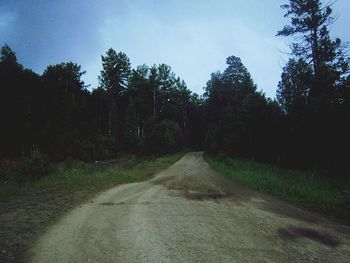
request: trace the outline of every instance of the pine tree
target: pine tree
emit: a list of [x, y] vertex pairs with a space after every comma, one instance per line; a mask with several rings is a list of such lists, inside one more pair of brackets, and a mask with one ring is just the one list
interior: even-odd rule
[[121, 104], [121, 96], [124, 94], [128, 84], [129, 78], [131, 72], [130, 63], [129, 59], [125, 53], [121, 52], [117, 53], [114, 49], [111, 48], [107, 51], [105, 56], [101, 55], [103, 69], [100, 74], [99, 79], [100, 87], [106, 90], [109, 98], [108, 125], [108, 136], [116, 136], [121, 129], [118, 124], [122, 121], [120, 120]]
[[[290, 137], [285, 140], [293, 142], [289, 151], [294, 153], [294, 159], [299, 159], [305, 165], [321, 167], [328, 171], [343, 165], [339, 160], [341, 160], [338, 148], [342, 145], [349, 145], [348, 136], [341, 136], [342, 131], [349, 129], [345, 126], [348, 121], [343, 106], [347, 99], [346, 95], [349, 88], [346, 83], [349, 73], [348, 59], [344, 53], [344, 46], [339, 38], [331, 39], [328, 27], [335, 21], [332, 15], [332, 3], [319, 0], [289, 0], [290, 3], [280, 6], [287, 11], [285, 17], [290, 18], [290, 23], [277, 33], [278, 36], [297, 36], [291, 47], [293, 58], [284, 69], [277, 94], [278, 99], [285, 112], [287, 120], [287, 130]], [[295, 144], [300, 146], [295, 148]]]
[[291, 23], [278, 32], [276, 36], [297, 36], [297, 42], [292, 43], [292, 53], [297, 59], [301, 58], [311, 65], [313, 70], [313, 84], [310, 91], [310, 95], [315, 102], [321, 106], [326, 104], [333, 103], [336, 98], [336, 86], [347, 73], [349, 68], [346, 57], [344, 55], [342, 41], [338, 38], [331, 40], [329, 33], [328, 26], [334, 22], [331, 6], [326, 4], [319, 0], [290, 0], [288, 4], [280, 6], [287, 11], [285, 17], [291, 18]]

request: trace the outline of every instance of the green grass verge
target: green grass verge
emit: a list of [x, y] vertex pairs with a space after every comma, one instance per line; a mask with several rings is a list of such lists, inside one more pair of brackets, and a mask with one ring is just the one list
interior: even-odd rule
[[80, 162], [74, 162], [70, 164], [61, 163], [53, 166], [50, 170], [49, 175], [36, 180], [22, 180], [22, 183], [15, 180], [11, 180], [5, 183], [0, 184], [0, 201], [4, 198], [19, 194], [28, 194], [32, 192], [53, 188], [57, 188], [64, 187], [65, 190], [77, 190], [91, 186], [95, 188], [99, 187], [112, 186], [117, 184], [135, 182], [148, 179], [150, 176], [165, 168], [181, 158], [183, 153], [176, 153], [178, 154], [166, 155], [156, 158], [145, 159], [131, 155], [123, 156], [111, 163], [98, 163], [96, 164]]
[[318, 175], [310, 171], [302, 171], [285, 169], [270, 165], [251, 161], [228, 158], [217, 158], [206, 155], [206, 159], [212, 168], [232, 180], [259, 191], [267, 193], [298, 206], [304, 208], [322, 213], [328, 215], [344, 219], [349, 222], [350, 216], [350, 187], [349, 183], [343, 184], [336, 183], [324, 177]]

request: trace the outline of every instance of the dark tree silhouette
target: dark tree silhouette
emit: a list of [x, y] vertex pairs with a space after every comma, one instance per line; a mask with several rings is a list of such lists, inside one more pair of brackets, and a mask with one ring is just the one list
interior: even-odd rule
[[[282, 5], [286, 12], [285, 16], [291, 19], [290, 24], [284, 27], [277, 35], [282, 36], [298, 36], [298, 41], [292, 44], [292, 54], [295, 58], [291, 59], [284, 70], [277, 94], [278, 99], [286, 115], [286, 124], [288, 128], [288, 137], [291, 144], [288, 148], [294, 157], [294, 160], [307, 166], [321, 167], [327, 171], [333, 171], [344, 167], [344, 157], [340, 153], [344, 145], [349, 145], [349, 139], [343, 135], [343, 131], [349, 131], [348, 125], [349, 119], [344, 111], [349, 87], [347, 82], [349, 71], [348, 58], [344, 55], [342, 41], [338, 38], [332, 40], [329, 34], [329, 26], [333, 21], [331, 5], [318, 0], [290, 0], [288, 4]], [[292, 156], [286, 158], [292, 160]]]
[[243, 158], [263, 160], [277, 159], [277, 155], [272, 152], [276, 143], [272, 144], [273, 140], [279, 137], [272, 137], [275, 133], [270, 131], [270, 126], [275, 127], [279, 118], [279, 111], [276, 103], [266, 99], [264, 95], [256, 90], [256, 86], [253, 81], [247, 69], [238, 57], [231, 56], [227, 58], [227, 67], [223, 73], [213, 73], [211, 79], [207, 83], [205, 95], [205, 120], [208, 126], [206, 138], [206, 149], [210, 152], [222, 152]]

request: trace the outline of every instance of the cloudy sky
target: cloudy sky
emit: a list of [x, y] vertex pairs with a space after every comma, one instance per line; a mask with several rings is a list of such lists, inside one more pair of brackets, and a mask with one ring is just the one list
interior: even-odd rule
[[[45, 0], [0, 0], [0, 45], [7, 43], [16, 53], [20, 63], [40, 74], [48, 65], [71, 61], [81, 64], [87, 72], [83, 79], [94, 88], [98, 85], [97, 77], [101, 69], [101, 56], [111, 47], [118, 51], [124, 51], [129, 57], [133, 67], [145, 63], [149, 65], [164, 63], [169, 64], [177, 75], [185, 80], [190, 90], [202, 94], [203, 88], [211, 73], [225, 68], [225, 59], [230, 55], [239, 56], [250, 72], [259, 89], [263, 90], [268, 97], [275, 97], [275, 92], [286, 57], [283, 52], [288, 51], [288, 40], [274, 36], [288, 21], [283, 18], [283, 11], [279, 6], [287, 1], [279, 0], [126, 0], [103, 0], [99, 1], [89, 0]], [[344, 41], [350, 41], [350, 0], [338, 0], [332, 9], [338, 18], [331, 28], [332, 36], [339, 36]]]

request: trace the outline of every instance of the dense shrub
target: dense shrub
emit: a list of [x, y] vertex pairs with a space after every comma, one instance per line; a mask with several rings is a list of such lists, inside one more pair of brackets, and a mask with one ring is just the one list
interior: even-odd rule
[[55, 145], [55, 150], [52, 150], [50, 156], [56, 161], [64, 161], [68, 159], [77, 160], [81, 160], [89, 162], [91, 161], [107, 159], [115, 158], [117, 152], [120, 148], [117, 142], [116, 138], [107, 136], [100, 136], [83, 140], [75, 133], [65, 133], [60, 137]]
[[62, 161], [66, 159], [67, 158], [71, 158], [76, 159], [80, 158], [82, 150], [82, 142], [80, 138], [78, 133], [76, 131], [74, 132], [68, 132], [63, 134], [58, 138], [54, 148], [51, 155], [55, 157], [55, 160]]
[[155, 125], [150, 135], [146, 139], [146, 145], [147, 151], [155, 154], [168, 153], [174, 152], [181, 149], [183, 142], [183, 135], [181, 130], [179, 126], [175, 121], [165, 120]]
[[99, 136], [91, 145], [92, 156], [93, 160], [100, 160], [114, 158], [116, 157], [118, 146], [117, 140], [113, 137], [101, 136]]

